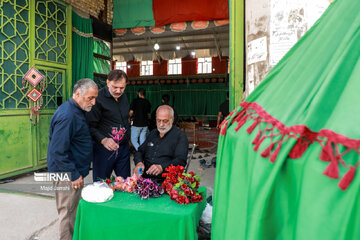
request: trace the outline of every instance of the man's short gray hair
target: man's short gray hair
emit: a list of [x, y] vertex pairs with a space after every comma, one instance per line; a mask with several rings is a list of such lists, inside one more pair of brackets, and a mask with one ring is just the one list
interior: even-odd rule
[[83, 96], [84, 96], [87, 91], [90, 87], [97, 89], [98, 89], [98, 87], [96, 83], [92, 80], [88, 78], [83, 78], [85, 79], [80, 79], [75, 85], [73, 89], [73, 93], [74, 95], [76, 91], [79, 91], [80, 95]]
[[156, 117], [157, 115], [159, 110], [163, 108], [168, 109], [170, 112], [172, 120], [174, 117], [174, 112], [173, 108], [169, 105], [161, 105], [157, 108], [156, 113]]

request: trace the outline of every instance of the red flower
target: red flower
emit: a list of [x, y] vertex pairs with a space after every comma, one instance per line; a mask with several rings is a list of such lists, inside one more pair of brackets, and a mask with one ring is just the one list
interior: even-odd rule
[[178, 194], [177, 190], [173, 189], [171, 189], [170, 194]]
[[173, 188], [173, 185], [169, 183], [168, 182], [165, 186], [165, 191], [168, 192]]
[[[187, 178], [184, 174], [184, 166], [175, 166], [171, 165], [164, 170], [168, 172], [161, 175], [166, 178], [162, 185], [163, 189], [167, 192], [171, 199], [175, 201], [180, 204], [187, 204], [191, 202], [197, 202], [202, 201], [202, 196], [195, 190], [199, 187], [200, 183], [194, 178], [199, 176], [192, 171], [189, 174]], [[194, 187], [191, 186], [194, 185]]]
[[106, 179], [105, 183], [106, 182], [108, 185], [109, 183], [110, 185], [111, 181], [110, 179]]

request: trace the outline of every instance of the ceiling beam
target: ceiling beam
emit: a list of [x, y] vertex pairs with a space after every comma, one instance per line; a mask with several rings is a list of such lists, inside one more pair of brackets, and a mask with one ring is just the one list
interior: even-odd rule
[[[152, 53], [156, 55], [157, 60], [160, 65], [161, 62], [161, 58], [158, 53], [159, 52], [155, 51], [154, 46], [153, 48], [154, 44], [151, 39], [152, 38], [149, 37], [145, 38], [145, 40], [146, 42], [150, 48], [151, 50], [152, 48]], [[143, 50], [142, 53], [144, 53]]]
[[[197, 39], [195, 38], [191, 40], [184, 40], [182, 37], [180, 43], [179, 39], [170, 40], [165, 42], [159, 42], [158, 40], [158, 44], [162, 46], [165, 45], [173, 44], [186, 43], [190, 44], [195, 43], [202, 43], [211, 42], [214, 37], [214, 35], [212, 35], [211, 38], [205, 39]], [[129, 42], [123, 41], [127, 43], [127, 47], [140, 47], [146, 45], [148, 45], [147, 44], [146, 40], [137, 41], [137, 43], [133, 44], [132, 44]], [[113, 47], [119, 47], [124, 42], [113, 42]], [[224, 41], [228, 41], [228, 38], [222, 38], [224, 39], [219, 38]], [[217, 39], [219, 39], [218, 37]]]
[[[212, 37], [214, 30], [210, 32], [208, 31], [204, 32], [198, 31], [192, 31], [188, 33], [182, 33], [178, 35], [165, 35], [159, 34], [159, 36], [152, 37], [152, 39], [157, 40], [173, 38], [177, 38], [182, 37], [182, 38], [191, 37], [195, 37], [193, 36], [200, 37], [208, 38]], [[118, 36], [120, 37], [115, 37], [113, 38], [113, 42], [122, 41], [128, 41], [126, 42], [136, 41], [142, 38], [137, 37], [139, 38], [131, 38], [124, 36]], [[220, 35], [229, 36], [229, 29], [224, 30], [226, 31], [215, 31]]]
[[[146, 50], [148, 51], [133, 51], [132, 54], [140, 54], [145, 53], [143, 54], [149, 53], [153, 53], [153, 51], [152, 51]], [[168, 52], [166, 53], [172, 52], [176, 52], [176, 50], [171, 49], [168, 49], [164, 50], [159, 50], [156, 52], [160, 53], [164, 52], [162, 53]], [[206, 49], [213, 50], [217, 51], [216, 47], [210, 47], [212, 48], [206, 47], [202, 47], [204, 48], [197, 48], [192, 50], [199, 50]], [[115, 55], [119, 55], [128, 54], [127, 52], [123, 52], [115, 51], [115, 49], [114, 48], [113, 54]], [[190, 55], [191, 50], [185, 50], [189, 52]], [[225, 50], [228, 48], [223, 48], [221, 49]]]
[[213, 36], [214, 34], [214, 39], [218, 55], [219, 59], [220, 62], [221, 60], [221, 52], [219, 43], [218, 42], [217, 35], [214, 31]]

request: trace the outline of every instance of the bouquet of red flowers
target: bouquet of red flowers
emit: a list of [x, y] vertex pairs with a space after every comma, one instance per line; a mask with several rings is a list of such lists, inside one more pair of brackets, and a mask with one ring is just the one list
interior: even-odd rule
[[198, 193], [198, 189], [200, 184], [200, 177], [192, 171], [188, 173], [184, 172], [184, 166], [175, 166], [171, 165], [165, 169], [168, 173], [163, 173], [162, 176], [167, 178], [163, 182], [162, 186], [166, 193], [170, 195], [171, 199], [176, 201], [177, 203], [184, 204], [199, 202], [203, 201], [203, 197]]

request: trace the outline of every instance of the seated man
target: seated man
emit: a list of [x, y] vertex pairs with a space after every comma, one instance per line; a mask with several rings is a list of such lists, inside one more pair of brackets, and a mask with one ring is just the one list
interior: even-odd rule
[[160, 105], [156, 112], [156, 121], [157, 129], [152, 130], [143, 144], [139, 147], [138, 152], [135, 153], [134, 158], [135, 166], [134, 173], [139, 175], [139, 168], [142, 168], [143, 177], [148, 178], [155, 178], [161, 180], [161, 175], [165, 169], [172, 164], [173, 166], [180, 165], [185, 166], [187, 162], [188, 146], [188, 140], [186, 134], [178, 128], [173, 126], [174, 116], [174, 110], [168, 105]]

